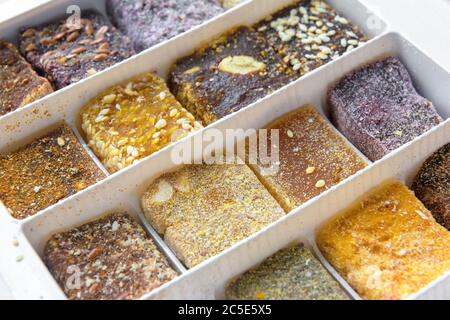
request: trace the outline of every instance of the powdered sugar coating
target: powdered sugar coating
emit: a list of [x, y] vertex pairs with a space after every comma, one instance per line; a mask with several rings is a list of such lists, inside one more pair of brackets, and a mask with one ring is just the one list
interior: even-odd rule
[[419, 136], [440, 123], [442, 119], [436, 111], [432, 103], [418, 94], [414, 87], [410, 76], [406, 68], [397, 57], [389, 57], [368, 65], [347, 75], [330, 91], [328, 99], [332, 121], [340, 131], [360, 149], [370, 160], [375, 161], [408, 142]]

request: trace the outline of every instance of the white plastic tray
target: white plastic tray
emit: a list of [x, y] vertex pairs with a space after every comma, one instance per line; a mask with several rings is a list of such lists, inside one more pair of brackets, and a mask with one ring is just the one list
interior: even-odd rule
[[[172, 145], [138, 163], [109, 177], [105, 180], [23, 221], [14, 220], [4, 207], [0, 207], [0, 241], [3, 245], [0, 254], [0, 272], [15, 297], [29, 299], [65, 299], [63, 293], [40, 259], [43, 247], [51, 234], [93, 220], [109, 212], [123, 209], [139, 218], [145, 228], [158, 244], [181, 275], [173, 281], [148, 294], [145, 298], [207, 299], [222, 298], [226, 282], [292, 242], [311, 239], [317, 226], [353, 201], [364, 192], [390, 178], [411, 179], [421, 162], [440, 146], [449, 141], [450, 125], [448, 121], [354, 176], [297, 209], [278, 222], [221, 254], [187, 271], [143, 218], [139, 201], [146, 187], [160, 174], [175, 169], [170, 160]], [[79, 136], [79, 113], [82, 106], [90, 99], [109, 86], [143, 72], [153, 70], [165, 78], [171, 64], [201, 45], [237, 25], [253, 23], [295, 1], [289, 0], [255, 0], [244, 4], [193, 30], [163, 43], [94, 76], [50, 95], [33, 104], [0, 118], [0, 152], [6, 152], [30, 141], [63, 121], [69, 124]], [[396, 33], [385, 33], [387, 26], [382, 21], [379, 29], [369, 28], [375, 16], [358, 1], [350, 0], [328, 2], [362, 28], [373, 39], [363, 46], [322, 67], [275, 93], [246, 108], [215, 123], [210, 127], [222, 130], [233, 128], [260, 128], [275, 118], [306, 104], [311, 104], [327, 117], [325, 100], [326, 92], [330, 85], [346, 73], [363, 64], [387, 55], [398, 55], [409, 69], [419, 92], [434, 102], [443, 119], [448, 119], [450, 112], [450, 92], [444, 89], [450, 87], [450, 76], [433, 61]], [[57, 1], [45, 5], [0, 25], [0, 36], [14, 37], [19, 26], [37, 24], [64, 14], [67, 3], [85, 5], [88, 1]], [[448, 280], [428, 290], [425, 297], [440, 298], [450, 297]], [[179, 142], [185, 145], [205, 132], [202, 131]], [[18, 264], [15, 258], [23, 254], [24, 260]], [[21, 244], [16, 248], [12, 244], [14, 238]], [[357, 299], [357, 296], [345, 283], [341, 282]]]

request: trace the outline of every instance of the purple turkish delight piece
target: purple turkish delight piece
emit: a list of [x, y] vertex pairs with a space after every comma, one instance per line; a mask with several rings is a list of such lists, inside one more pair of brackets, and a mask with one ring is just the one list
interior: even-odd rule
[[131, 38], [136, 51], [141, 51], [184, 32], [224, 12], [217, 0], [107, 0], [107, 10], [113, 22], [126, 34]]
[[372, 161], [376, 161], [397, 148], [419, 136], [440, 123], [442, 119], [436, 111], [432, 103], [418, 94], [413, 85], [412, 80], [406, 68], [397, 57], [390, 57], [365, 66], [347, 75], [329, 91], [328, 100], [332, 122], [344, 135]]

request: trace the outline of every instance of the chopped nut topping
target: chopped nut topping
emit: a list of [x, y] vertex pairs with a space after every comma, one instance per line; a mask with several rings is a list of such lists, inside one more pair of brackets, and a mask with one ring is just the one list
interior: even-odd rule
[[[75, 300], [124, 299], [136, 299], [175, 278], [177, 274], [170, 266], [163, 254], [149, 238], [138, 222], [126, 214], [113, 214], [62, 233], [52, 236], [45, 246], [43, 260], [69, 299]], [[81, 287], [75, 287], [67, 286], [73, 273], [70, 267], [79, 266], [82, 271], [80, 277]]]
[[[291, 63], [293, 71], [298, 71], [301, 76], [320, 66], [357, 47], [368, 38], [353, 24], [346, 19], [338, 15], [336, 11], [324, 1], [320, 0], [300, 2], [300, 7], [296, 4], [281, 10], [269, 19], [261, 22], [257, 25], [257, 29], [265, 35], [271, 45], [282, 55], [289, 59], [295, 58], [299, 63]], [[351, 45], [350, 49], [346, 46]]]
[[83, 130], [87, 136], [90, 147], [109, 171], [114, 172], [133, 164], [138, 160], [154, 153], [172, 142], [172, 136], [178, 129], [182, 129], [183, 124], [178, 122], [181, 118], [192, 127], [178, 138], [180, 138], [200, 128], [195, 125], [195, 118], [179, 104], [170, 92], [162, 79], [152, 73], [148, 73], [112, 87], [94, 99], [83, 109], [81, 114]]
[[62, 147], [65, 145], [65, 141], [62, 137], [58, 137], [57, 140], [58, 145]]
[[109, 94], [111, 95], [107, 95], [103, 98], [103, 102], [106, 104], [111, 104], [115, 102], [117, 96], [114, 94]]
[[318, 188], [321, 188], [325, 186], [326, 184], [327, 183], [323, 180], [319, 180], [319, 182], [318, 180], [315, 186]]
[[306, 169], [306, 173], [308, 174], [311, 174], [315, 172], [315, 167], [309, 167]]
[[173, 188], [171, 184], [165, 180], [161, 180], [158, 185], [158, 191], [151, 197], [152, 201], [156, 203], [163, 203], [167, 201], [172, 198], [173, 192]]
[[164, 128], [167, 124], [167, 121], [163, 119], [160, 120], [155, 124], [155, 128], [160, 129]]
[[[113, 27], [105, 26], [109, 22], [103, 15], [86, 9], [82, 14], [83, 18], [78, 26], [67, 25], [67, 20], [63, 19], [28, 30], [22, 33], [19, 40], [21, 52], [30, 63], [37, 69], [41, 71], [53, 82], [55, 87], [59, 89], [92, 75], [88, 72], [93, 68], [97, 70], [102, 70], [123, 60], [133, 55], [134, 51], [131, 47], [130, 40]], [[97, 33], [98, 37], [94, 37], [94, 29], [98, 29]], [[110, 31], [107, 35], [105, 30]]]
[[289, 138], [293, 138], [294, 137], [294, 133], [290, 130], [288, 128], [287, 133], [287, 134]]
[[251, 73], [263, 71], [266, 67], [265, 64], [256, 60], [252, 57], [246, 56], [235, 56], [231, 57], [227, 57], [220, 62], [219, 67], [220, 71], [229, 73], [234, 74], [238, 74], [245, 75]]
[[201, 69], [201, 68], [197, 66], [195, 67], [194, 67], [184, 72], [184, 74], [189, 75], [199, 72]]

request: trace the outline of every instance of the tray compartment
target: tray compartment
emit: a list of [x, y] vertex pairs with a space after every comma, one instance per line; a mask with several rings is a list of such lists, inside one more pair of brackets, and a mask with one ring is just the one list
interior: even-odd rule
[[[5, 281], [17, 297], [65, 299], [62, 292], [39, 257], [45, 242], [51, 234], [92, 220], [108, 212], [124, 209], [137, 216], [145, 228], [153, 237], [179, 272], [184, 272], [181, 276], [144, 297], [148, 299], [189, 298], [211, 299], [219, 296], [228, 280], [254, 266], [283, 247], [313, 237], [316, 227], [352, 202], [360, 195], [387, 179], [395, 178], [409, 185], [424, 160], [448, 140], [450, 133], [450, 122], [449, 120], [407, 144], [373, 165], [303, 205], [284, 218], [206, 262], [186, 272], [167, 247], [145, 221], [140, 211], [139, 200], [149, 183], [161, 174], [176, 169], [170, 157], [174, 144], [137, 164], [58, 204], [23, 222], [11, 221], [6, 218], [7, 212], [0, 212], [0, 222], [5, 232], [0, 233], [0, 239], [9, 243], [15, 237], [21, 243], [19, 248], [6, 247], [4, 253], [7, 258], [0, 262], [0, 270], [7, 271]], [[326, 105], [326, 90], [343, 75], [363, 64], [388, 55], [399, 55], [409, 71], [419, 92], [434, 103], [441, 116], [448, 120], [450, 112], [448, 91], [437, 89], [450, 87], [450, 75], [442, 68], [398, 34], [392, 33], [381, 36], [387, 26], [382, 21], [380, 29], [374, 30], [367, 26], [368, 19], [375, 17], [358, 1], [349, 0], [341, 1], [334, 0], [328, 2], [375, 38], [363, 46], [316, 70], [286, 87], [239, 112], [221, 120], [210, 127], [222, 130], [236, 128], [259, 128], [282, 115], [306, 104], [313, 104], [323, 115], [328, 116]], [[44, 132], [61, 121], [67, 122], [80, 138], [79, 110], [86, 102], [108, 87], [143, 72], [142, 64], [165, 78], [170, 65], [178, 58], [187, 55], [200, 45], [216, 37], [233, 26], [252, 23], [292, 2], [287, 0], [280, 1], [258, 0], [243, 4], [220, 17], [185, 34], [172, 39], [92, 77], [60, 91], [0, 119], [0, 132], [5, 133], [0, 141], [0, 150], [12, 149], [20, 141], [33, 140], [39, 132]], [[20, 24], [38, 16], [43, 22], [60, 15], [56, 8], [67, 5], [67, 0], [50, 3], [2, 24], [2, 37], [14, 37]], [[449, 296], [450, 284], [448, 275], [420, 293], [417, 298], [440, 298]], [[179, 146], [198, 138], [202, 131], [179, 142]], [[13, 260], [19, 253], [26, 258], [19, 264]], [[351, 290], [344, 282], [340, 281], [347, 290]]]

